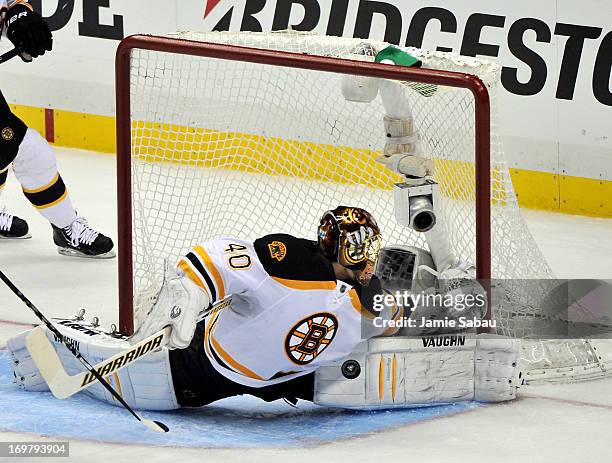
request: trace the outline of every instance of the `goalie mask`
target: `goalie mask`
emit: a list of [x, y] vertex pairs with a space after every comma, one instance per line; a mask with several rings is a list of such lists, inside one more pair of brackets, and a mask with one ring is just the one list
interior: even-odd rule
[[381, 245], [381, 235], [379, 227], [371, 214], [363, 209], [343, 206], [339, 206], [335, 209], [326, 212], [321, 219], [318, 229], [318, 243], [324, 254], [332, 261], [354, 271], [360, 284], [367, 286], [373, 274]]

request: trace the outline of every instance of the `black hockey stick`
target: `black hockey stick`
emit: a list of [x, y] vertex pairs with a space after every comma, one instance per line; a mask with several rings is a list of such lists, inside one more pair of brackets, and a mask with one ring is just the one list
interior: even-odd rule
[[15, 57], [20, 55], [21, 51], [17, 48], [15, 48], [1, 55], [0, 56], [0, 64], [5, 62]]
[[169, 428], [164, 424], [158, 421], [148, 420], [141, 417], [134, 411], [116, 391], [93, 367], [88, 360], [84, 358], [78, 350], [74, 346], [67, 342], [64, 336], [34, 305], [8, 278], [0, 269], [0, 278], [11, 290], [14, 294], [22, 300], [27, 307], [31, 309], [38, 318], [87, 369], [112, 395], [115, 399], [125, 407], [134, 417], [150, 429], [157, 432], [168, 432]]

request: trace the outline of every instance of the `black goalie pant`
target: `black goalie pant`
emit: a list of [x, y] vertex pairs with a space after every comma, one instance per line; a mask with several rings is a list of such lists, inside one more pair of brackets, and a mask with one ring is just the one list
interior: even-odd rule
[[226, 378], [216, 371], [210, 362], [204, 350], [204, 322], [200, 322], [189, 348], [170, 351], [170, 363], [174, 387], [178, 402], [181, 406], [190, 407], [196, 407], [203, 406], [224, 398], [240, 395], [252, 395], [269, 402], [280, 399], [285, 399], [294, 404], [298, 398], [312, 402], [314, 387], [314, 373], [308, 374], [286, 382], [260, 388], [254, 388], [238, 384]]

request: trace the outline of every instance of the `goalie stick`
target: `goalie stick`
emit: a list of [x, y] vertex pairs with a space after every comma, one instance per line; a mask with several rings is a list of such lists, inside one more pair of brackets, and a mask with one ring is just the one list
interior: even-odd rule
[[[25, 341], [29, 352], [54, 396], [59, 399], [65, 399], [85, 389], [100, 379], [89, 370], [70, 376], [65, 370], [55, 349], [46, 335], [43, 328], [39, 326], [30, 333]], [[100, 377], [108, 376], [126, 367], [167, 343], [171, 328], [167, 327], [162, 330], [144, 339], [125, 350], [97, 364], [93, 367]]]
[[[54, 396], [59, 399], [65, 399], [85, 389], [95, 383], [99, 379], [90, 372], [82, 372], [75, 375], [69, 375], [65, 370], [57, 353], [41, 327], [34, 329], [27, 338], [26, 343], [29, 352]], [[108, 376], [128, 366], [159, 348], [166, 345], [169, 339], [171, 327], [166, 327], [111, 357], [93, 366], [101, 377]], [[214, 312], [222, 310], [231, 304], [231, 298], [225, 298], [201, 313], [197, 321], [201, 321], [206, 316]]]
[[[145, 419], [138, 415], [125, 401], [121, 396], [93, 367], [82, 355], [75, 347], [68, 343], [63, 335], [17, 287], [12, 283], [4, 273], [0, 269], [0, 278], [16, 296], [20, 298], [29, 309], [31, 309], [36, 316], [68, 349], [87, 369], [89, 373], [107, 389], [117, 401], [123, 405], [133, 416], [150, 430], [161, 433], [169, 431], [169, 428], [162, 422]], [[40, 335], [34, 335], [33, 344], [36, 340], [40, 340]], [[42, 328], [38, 331], [44, 335]], [[40, 370], [40, 365], [37, 365]]]

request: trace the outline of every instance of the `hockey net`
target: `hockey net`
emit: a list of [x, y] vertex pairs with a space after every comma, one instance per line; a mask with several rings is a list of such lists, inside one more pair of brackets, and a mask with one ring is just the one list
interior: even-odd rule
[[[120, 240], [120, 321], [123, 332], [131, 332], [135, 313], [148, 309], [163, 280], [163, 259], [174, 260], [199, 242], [226, 235], [247, 239], [282, 232], [314, 239], [320, 214], [341, 204], [363, 207], [377, 217], [386, 245], [405, 244], [428, 247], [423, 237], [395, 221], [392, 186], [403, 179], [375, 161], [384, 147], [383, 105], [379, 98], [368, 104], [349, 102], [341, 95], [341, 72], [327, 57], [367, 63], [368, 72], [378, 72], [365, 48], [383, 49], [388, 43], [296, 33], [184, 33], [163, 37], [129, 38], [121, 45], [117, 61], [118, 169]], [[478, 262], [481, 275], [507, 281], [496, 290], [507, 302], [504, 309], [494, 314], [501, 334], [523, 337], [536, 336], [533, 320], [543, 321], [537, 302], [546, 289], [542, 282], [553, 276], [521, 216], [500, 141], [495, 90], [501, 72], [498, 64], [448, 53], [406, 49], [421, 60], [425, 69], [416, 83], [405, 78], [406, 68], [393, 71], [409, 99], [423, 152], [434, 160], [440, 191], [439, 214], [452, 248], [461, 260]], [[582, 340], [525, 342], [525, 356], [532, 363], [532, 378], [556, 380], [603, 376], [607, 368], [591, 341]], [[446, 85], [434, 71], [440, 70], [477, 76], [490, 92], [490, 166], [484, 179], [477, 176], [476, 152], [488, 142], [489, 130], [483, 138], [477, 111], [487, 113], [469, 89]], [[280, 51], [276, 57], [298, 57], [302, 67], [257, 62], [255, 49]], [[254, 48], [238, 57], [227, 47], [208, 47], [207, 43]], [[477, 197], [488, 198], [491, 218], [475, 207]], [[490, 186], [490, 191], [478, 191], [482, 184]]]

